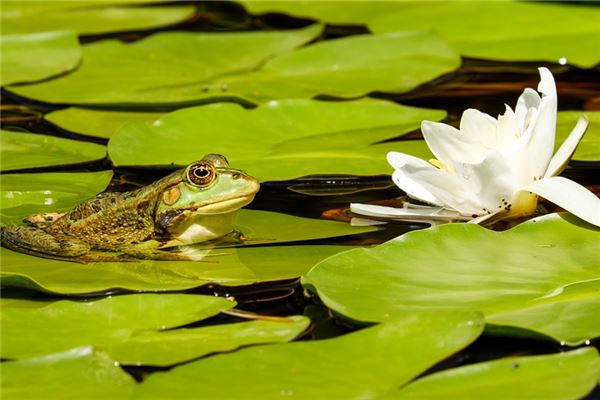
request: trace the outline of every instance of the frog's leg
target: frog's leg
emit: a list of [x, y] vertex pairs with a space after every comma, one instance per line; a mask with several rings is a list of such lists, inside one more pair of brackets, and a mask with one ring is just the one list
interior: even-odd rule
[[74, 237], [60, 233], [52, 235], [37, 227], [33, 226], [7, 226], [0, 228], [0, 239], [2, 246], [16, 251], [37, 256], [50, 258], [67, 259], [74, 258], [86, 254], [90, 251], [90, 246], [86, 243]]

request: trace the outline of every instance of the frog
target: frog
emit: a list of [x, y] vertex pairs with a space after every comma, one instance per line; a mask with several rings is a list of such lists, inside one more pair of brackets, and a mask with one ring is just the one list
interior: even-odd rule
[[83, 202], [68, 212], [35, 214], [24, 219], [25, 224], [0, 227], [1, 245], [9, 249], [37, 256], [85, 263], [101, 261], [130, 261], [142, 259], [163, 260], [189, 260], [198, 258], [177, 249], [199, 243], [214, 243], [219, 240], [231, 240], [242, 236], [235, 229], [235, 217], [240, 209], [252, 202], [260, 187], [258, 180], [238, 169], [231, 168], [226, 158], [219, 154], [207, 154], [203, 158], [148, 185], [128, 192], [105, 192]]

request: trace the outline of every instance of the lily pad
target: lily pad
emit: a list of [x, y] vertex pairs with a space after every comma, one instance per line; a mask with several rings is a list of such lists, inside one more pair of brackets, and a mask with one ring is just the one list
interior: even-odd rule
[[7, 171], [28, 168], [53, 166], [58, 165], [79, 163], [103, 159], [106, 155], [106, 147], [91, 143], [38, 134], [0, 130], [0, 141], [2, 148], [0, 162], [0, 170]]
[[[362, 35], [320, 42], [292, 51], [313, 38], [320, 32], [321, 26], [315, 25], [298, 31], [202, 34], [180, 33], [161, 33], [132, 44], [109, 41], [83, 46], [83, 56], [86, 61], [78, 70], [64, 78], [32, 85], [11, 87], [10, 90], [22, 96], [51, 103], [120, 105], [131, 104], [152, 106], [170, 104], [197, 104], [227, 100], [248, 104], [265, 103], [273, 99], [312, 97], [319, 94], [349, 98], [362, 96], [372, 91], [406, 92], [445, 73], [451, 72], [460, 65], [460, 58], [444, 41], [431, 32], [397, 32], [381, 35]], [[122, 60], [117, 64], [109, 61], [115, 59]]]
[[0, 191], [1, 207], [0, 214], [2, 218], [2, 223], [6, 225], [15, 224], [31, 214], [45, 212], [62, 212], [70, 209], [101, 192], [106, 188], [112, 177], [112, 171], [102, 171], [98, 172], [15, 174], [0, 174]]
[[[2, 358], [22, 358], [62, 351], [70, 348], [89, 345], [104, 349], [120, 364], [167, 366], [203, 356], [210, 353], [228, 351], [244, 345], [290, 341], [307, 328], [310, 321], [303, 316], [218, 325], [196, 328], [168, 329], [203, 319], [235, 306], [235, 302], [212, 296], [190, 295], [129, 295], [106, 298], [92, 302], [61, 301], [47, 302], [20, 300], [2, 301], [2, 316], [5, 326], [2, 337]], [[40, 332], [44, 332], [46, 339], [39, 341]]]
[[[135, 294], [109, 297], [89, 302], [65, 300], [49, 302], [42, 307], [22, 307], [14, 306], [15, 301], [7, 305], [2, 304], [2, 358], [21, 358], [42, 355], [88, 345], [107, 347], [127, 340], [142, 330], [162, 330], [191, 323], [217, 314], [221, 311], [231, 309], [236, 303], [221, 297], [179, 294]], [[39, 334], [44, 332], [44, 340], [39, 340]], [[32, 300], [20, 300], [27, 303]]]
[[310, 174], [339, 173], [352, 173], [362, 175], [373, 175], [391, 172], [385, 158], [386, 152], [393, 149], [406, 151], [423, 157], [430, 154], [424, 141], [406, 141], [370, 146], [368, 144], [402, 135], [419, 128], [422, 119], [439, 120], [445, 116], [445, 112], [402, 106], [388, 102], [373, 100], [364, 100], [348, 102], [330, 102], [297, 99], [276, 101], [249, 111], [235, 104], [218, 104], [184, 109], [165, 115], [153, 124], [133, 123], [126, 125], [113, 136], [109, 143], [110, 157], [116, 165], [164, 165], [177, 164], [184, 165], [197, 159], [206, 151], [225, 154], [232, 165], [264, 181], [288, 179]]
[[[436, 30], [464, 56], [512, 61], [537, 61], [542, 60], [557, 62], [563, 57], [569, 63], [583, 67], [592, 67], [600, 61], [596, 49], [600, 34], [597, 22], [600, 12], [596, 7], [578, 5], [504, 1], [496, 2], [470, 2], [442, 1], [424, 3], [416, 1], [355, 1], [340, 7], [337, 1], [265, 1], [243, 0], [243, 4], [252, 13], [280, 12], [299, 17], [310, 18], [329, 23], [351, 25], [367, 25], [371, 31], [378, 33], [420, 29]], [[540, 20], [552, 22], [542, 25], [538, 24]]]
[[145, 112], [109, 111], [71, 107], [51, 112], [45, 115], [44, 119], [68, 131], [85, 135], [104, 138], [109, 138], [126, 124], [132, 122], [150, 124], [161, 117], [165, 113]]
[[3, 400], [38, 399], [58, 398], [63, 399], [97, 399], [108, 398], [118, 400], [125, 400], [130, 399], [136, 384], [133, 378], [122, 370], [115, 361], [102, 351], [95, 350], [91, 347], [83, 347], [60, 353], [39, 357], [2, 363], [2, 375], [1, 388]]
[[[172, 397], [184, 397], [191, 392], [199, 393], [208, 398], [255, 398], [268, 399], [292, 396], [299, 398], [330, 398], [361, 399], [374, 397], [409, 381], [437, 362], [469, 344], [479, 336], [484, 325], [479, 314], [467, 312], [453, 312], [441, 313], [422, 311], [406, 315], [399, 319], [333, 339], [246, 348], [233, 353], [215, 356], [177, 367], [167, 372], [154, 373], [138, 386], [134, 398], [145, 399]], [[230, 383], [235, 376], [235, 384]]]
[[198, 287], [212, 283], [227, 286], [240, 286], [263, 282], [296, 279], [311, 268], [314, 264], [336, 253], [347, 249], [347, 246], [285, 246], [215, 249], [216, 256], [207, 258], [205, 262], [179, 261], [145, 261], [122, 263], [92, 263], [83, 265], [71, 262], [45, 259], [26, 255], [1, 248], [2, 268], [0, 275], [0, 283], [6, 287], [19, 287], [50, 293], [73, 294], [98, 293], [120, 289], [139, 291], [177, 291]]
[[338, 1], [312, 0], [280, 1], [274, 0], [241, 0], [241, 2], [248, 11], [253, 14], [282, 13], [297, 17], [317, 19], [328, 23], [344, 25], [350, 25], [365, 24], [376, 17], [398, 11], [406, 0], [396, 1], [355, 1], [345, 4], [342, 8]]
[[60, 30], [68, 30], [78, 34], [99, 34], [120, 31], [139, 30], [168, 25], [180, 22], [193, 15], [196, 8], [190, 5], [166, 6], [118, 6], [119, 2], [87, 1], [36, 1], [22, 0], [20, 1], [6, 1], [2, 3], [3, 12], [0, 20], [3, 34], [16, 33], [27, 33]]
[[145, 331], [137, 333], [127, 340], [111, 346], [109, 353], [122, 364], [138, 365], [169, 366], [213, 353], [230, 351], [242, 346], [284, 342], [292, 341], [309, 326], [310, 320], [302, 315], [286, 318], [275, 318], [271, 320], [261, 320], [210, 326], [199, 328], [186, 328], [156, 332], [152, 331]]
[[[321, 262], [303, 277], [303, 283], [316, 292], [330, 308], [353, 319], [364, 321], [384, 321], [413, 307], [428, 307], [448, 309], [473, 309], [483, 311], [488, 322], [534, 329], [558, 340], [576, 344], [599, 334], [600, 313], [589, 315], [584, 305], [597, 298], [597, 285], [583, 283], [600, 279], [600, 268], [597, 255], [600, 251], [600, 230], [569, 215], [552, 214], [525, 222], [505, 232], [494, 232], [473, 224], [451, 224], [409, 233], [371, 249], [357, 249], [342, 253]], [[578, 308], [579, 312], [566, 319], [557, 319], [550, 324], [543, 322], [551, 306], [556, 312], [567, 304], [553, 304], [568, 300], [572, 302], [585, 301]], [[571, 289], [569, 296], [558, 296], [567, 286]], [[546, 307], [532, 307], [543, 303]]]
[[[392, 12], [368, 21], [369, 28], [374, 32], [378, 33], [417, 29], [431, 29], [438, 32], [464, 56], [478, 58], [513, 61], [536, 61], [565, 62], [585, 68], [592, 67], [600, 62], [600, 57], [596, 50], [600, 37], [600, 27], [597, 22], [600, 18], [600, 11], [597, 7], [563, 4], [516, 2], [456, 2], [448, 1], [431, 3], [413, 2], [400, 3], [396, 12]], [[552, 21], [545, 24], [539, 24], [539, 21]]]
[[[4, 35], [0, 37], [1, 67], [2, 72], [0, 84], [5, 85], [16, 83], [35, 81], [65, 73], [72, 70], [80, 63], [81, 53], [77, 37], [73, 32], [57, 31], [23, 35]], [[5, 15], [4, 9], [2, 15]]]
[[560, 145], [574, 127], [578, 119], [581, 115], [585, 115], [589, 120], [589, 124], [587, 132], [578, 146], [573, 158], [574, 160], [583, 161], [600, 161], [600, 111], [563, 111], [558, 113], [557, 118], [557, 131], [556, 146]]
[[600, 372], [600, 359], [595, 348], [584, 348], [563, 353], [547, 355], [509, 358], [459, 367], [435, 373], [420, 379], [399, 390], [382, 397], [386, 399], [439, 399], [443, 398], [500, 400], [510, 398], [560, 400], [566, 400], [583, 398], [596, 386], [597, 377]]
[[321, 25], [313, 25], [303, 29], [275, 32], [211, 33], [163, 32], [132, 43], [125, 43], [114, 40], [106, 40], [83, 46], [83, 57], [86, 61], [77, 71], [64, 78], [27, 86], [13, 86], [10, 90], [21, 95], [52, 103], [91, 104], [148, 104], [157, 105], [197, 101], [205, 96], [222, 100], [232, 97], [222, 85], [211, 88], [208, 84], [219, 76], [249, 72], [277, 54], [288, 52], [318, 36], [322, 29]]

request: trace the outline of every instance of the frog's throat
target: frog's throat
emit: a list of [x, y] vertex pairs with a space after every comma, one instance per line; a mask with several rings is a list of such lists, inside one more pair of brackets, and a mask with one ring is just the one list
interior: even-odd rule
[[234, 222], [238, 209], [222, 214], [194, 214], [180, 223], [169, 228], [170, 240], [160, 247], [163, 248], [186, 245], [190, 244], [203, 242], [215, 239], [226, 235], [234, 230]]

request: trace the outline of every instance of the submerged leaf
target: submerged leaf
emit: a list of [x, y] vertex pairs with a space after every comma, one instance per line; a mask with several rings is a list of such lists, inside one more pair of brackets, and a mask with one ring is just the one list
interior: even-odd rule
[[[578, 343], [599, 335], [600, 313], [590, 314], [583, 306], [598, 293], [593, 286], [579, 283], [600, 278], [600, 269], [597, 256], [600, 252], [600, 230], [571, 217], [553, 214], [526, 222], [506, 232], [494, 232], [472, 224], [450, 224], [409, 233], [371, 249], [356, 249], [331, 257], [317, 265], [303, 277], [303, 284], [315, 291], [326, 304], [336, 311], [353, 319], [365, 321], [383, 321], [394, 315], [402, 314], [414, 307], [430, 307], [448, 309], [472, 309], [484, 312], [489, 323], [496, 323], [496, 314], [500, 324], [532, 329], [562, 341]], [[544, 321], [549, 310], [560, 311], [564, 297], [549, 295], [569, 284], [578, 297], [568, 299], [573, 302], [585, 301], [571, 317], [548, 323]], [[536, 304], [549, 304], [543, 307], [532, 307]], [[536, 299], [545, 297], [545, 301], [541, 303]]]

